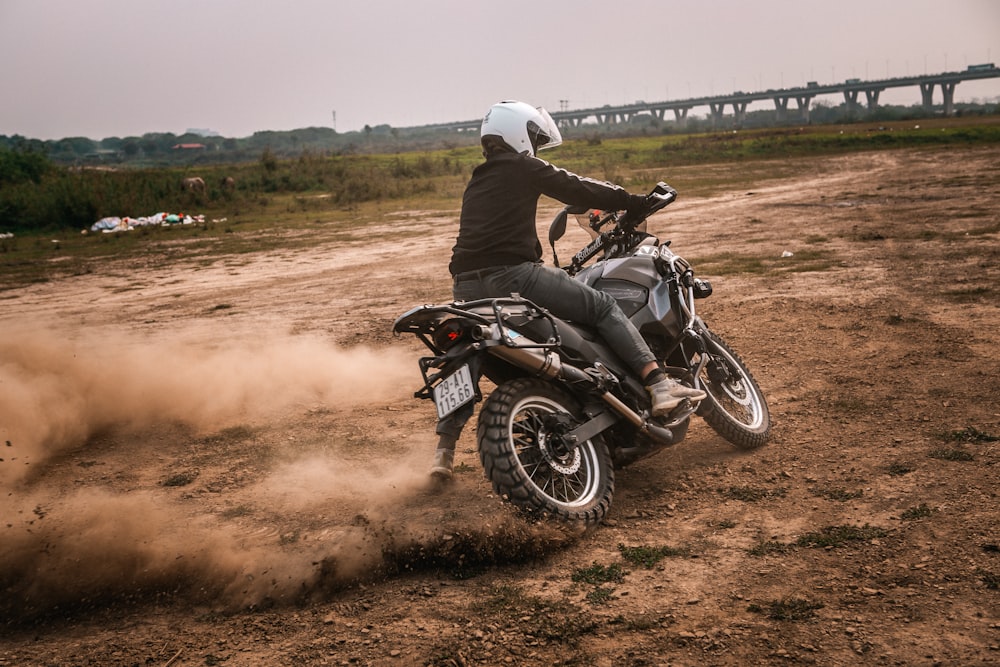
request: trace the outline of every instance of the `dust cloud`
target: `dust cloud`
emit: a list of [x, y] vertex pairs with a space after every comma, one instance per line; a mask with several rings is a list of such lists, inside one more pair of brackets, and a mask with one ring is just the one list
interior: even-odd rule
[[0, 348], [0, 486], [12, 483], [37, 469], [53, 456], [85, 445], [89, 437], [108, 427], [142, 428], [152, 424], [174, 422], [205, 430], [271, 418], [296, 405], [311, 403], [347, 408], [387, 395], [406, 396], [398, 387], [412, 385], [415, 361], [400, 351], [360, 348], [342, 349], [316, 338], [293, 336], [213, 340], [209, 342], [195, 329], [174, 333], [169, 340], [150, 341], [118, 332], [80, 332], [70, 341], [61, 339], [41, 325], [5, 331]]
[[[176, 424], [208, 434], [233, 425], [282, 423], [317, 406], [336, 417], [374, 404], [410, 399], [417, 371], [412, 353], [389, 348], [341, 348], [314, 337], [283, 335], [210, 338], [195, 328], [173, 333], [168, 342], [120, 332], [75, 331], [69, 340], [37, 325], [6, 333], [0, 346], [0, 626], [87, 612], [114, 604], [170, 599], [227, 611], [278, 604], [301, 604], [363, 581], [424, 567], [458, 568], [537, 556], [564, 545], [574, 537], [555, 528], [529, 523], [487, 492], [471, 503], [429, 486], [425, 465], [434, 433], [412, 434], [381, 460], [349, 459], [330, 451], [314, 451], [273, 465], [257, 482], [234, 490], [222, 501], [241, 510], [230, 515], [152, 482], [89, 486], [58, 472], [66, 456], [84, 453], [102, 430], [123, 434], [103, 441], [104, 455], [128, 462], [127, 480], [156, 462], [128, 459], [130, 442]], [[442, 504], [451, 503], [444, 522]]]

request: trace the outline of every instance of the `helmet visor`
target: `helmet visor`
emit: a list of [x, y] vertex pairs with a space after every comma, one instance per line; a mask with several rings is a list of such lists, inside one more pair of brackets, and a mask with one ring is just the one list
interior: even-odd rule
[[543, 107], [538, 107], [539, 120], [541, 124], [531, 121], [528, 124], [528, 131], [535, 151], [556, 147], [562, 143], [562, 139], [561, 134], [556, 123], [549, 113]]

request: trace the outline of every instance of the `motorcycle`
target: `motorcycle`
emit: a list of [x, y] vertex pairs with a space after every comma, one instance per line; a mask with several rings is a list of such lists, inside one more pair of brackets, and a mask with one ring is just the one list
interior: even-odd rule
[[614, 472], [683, 440], [693, 415], [700, 416], [714, 431], [737, 448], [749, 450], [764, 446], [771, 434], [771, 420], [765, 397], [743, 360], [696, 312], [696, 303], [712, 294], [711, 283], [695, 276], [691, 264], [646, 231], [646, 218], [673, 203], [678, 193], [662, 181], [647, 195], [648, 213], [640, 217], [618, 211], [600, 212], [566, 206], [551, 223], [548, 234], [555, 265], [560, 266], [554, 243], [564, 235], [571, 214], [593, 239], [560, 269], [592, 287], [610, 294], [642, 334], [664, 369], [675, 380], [706, 391], [708, 397], [696, 404], [686, 399], [664, 418], [650, 415], [650, 397], [640, 379], [592, 329], [559, 319], [520, 295], [414, 307], [395, 320], [393, 334], [415, 334], [433, 353], [418, 360], [424, 384], [413, 396], [435, 401], [439, 420], [484, 399], [480, 385], [484, 377], [496, 385], [481, 407], [477, 423], [477, 443], [481, 462], [496, 494], [524, 510], [590, 526], [601, 522], [609, 510], [614, 492]]

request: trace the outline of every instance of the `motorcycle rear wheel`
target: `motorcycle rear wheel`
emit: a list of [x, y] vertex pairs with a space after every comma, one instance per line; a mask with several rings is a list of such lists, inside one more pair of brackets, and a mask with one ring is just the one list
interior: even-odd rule
[[[710, 359], [699, 375], [699, 386], [709, 395], [698, 407], [697, 413], [721, 436], [736, 447], [743, 449], [755, 449], [764, 445], [771, 436], [771, 424], [768, 406], [759, 386], [740, 356], [718, 335], [706, 330], [702, 336]], [[697, 363], [697, 358], [692, 360], [693, 365]]]
[[571, 396], [553, 385], [534, 378], [521, 378], [498, 386], [484, 403], [479, 416], [477, 434], [481, 462], [495, 492], [521, 509], [591, 526], [600, 523], [610, 508], [613, 495], [614, 473], [609, 452], [599, 436], [571, 448], [566, 446], [553, 430], [551, 419], [555, 414], [579, 415], [579, 407]]

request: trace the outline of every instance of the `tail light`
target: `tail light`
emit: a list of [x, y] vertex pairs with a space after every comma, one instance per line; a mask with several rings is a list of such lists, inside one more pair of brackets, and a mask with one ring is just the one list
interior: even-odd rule
[[483, 339], [482, 325], [474, 321], [460, 318], [451, 318], [437, 326], [432, 335], [435, 346], [444, 353], [460, 343], [479, 340]]

